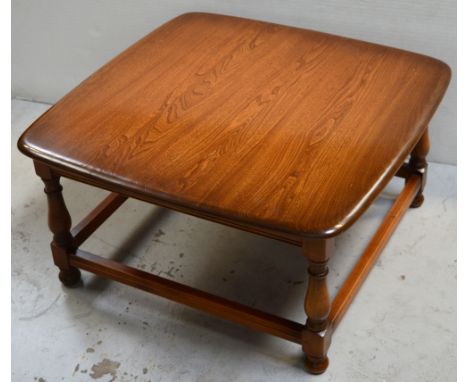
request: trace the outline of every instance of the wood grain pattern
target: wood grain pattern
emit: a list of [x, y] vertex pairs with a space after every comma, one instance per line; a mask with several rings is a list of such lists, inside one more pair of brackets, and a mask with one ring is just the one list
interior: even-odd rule
[[81, 84], [35, 122], [19, 140], [19, 148], [27, 155], [63, 170], [72, 177], [86, 179], [98, 186], [155, 203], [177, 205], [195, 215], [200, 213], [307, 237], [325, 237], [335, 235], [350, 226], [363, 212], [399, 168], [418, 140], [441, 99], [449, 81], [450, 71], [447, 65], [430, 57], [322, 33], [232, 17], [199, 13], [181, 15], [159, 28], [121, 54]]

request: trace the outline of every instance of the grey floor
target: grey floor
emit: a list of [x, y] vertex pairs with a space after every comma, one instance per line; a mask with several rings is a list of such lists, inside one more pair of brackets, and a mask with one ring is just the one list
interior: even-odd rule
[[[303, 371], [300, 346], [249, 330], [132, 288], [99, 279], [83, 271], [84, 286], [76, 289], [64, 289], [59, 282], [49, 251], [50, 236], [46, 224], [46, 204], [42, 184], [34, 174], [31, 161], [17, 152], [16, 141], [20, 133], [49, 106], [14, 100], [12, 106], [12, 381], [312, 381], [456, 381], [456, 167], [431, 163], [425, 203], [422, 208], [408, 212], [335, 334], [329, 353], [331, 365], [324, 375], [314, 378]], [[85, 249], [108, 256], [157, 274], [302, 322], [306, 319], [302, 307], [306, 284], [305, 262], [298, 248], [135, 201], [129, 201], [85, 243]], [[395, 181], [359, 222], [337, 240], [337, 251], [331, 262], [331, 290], [335, 292], [388, 208], [401, 181]], [[65, 198], [76, 223], [106, 194], [102, 191], [63, 179]]]

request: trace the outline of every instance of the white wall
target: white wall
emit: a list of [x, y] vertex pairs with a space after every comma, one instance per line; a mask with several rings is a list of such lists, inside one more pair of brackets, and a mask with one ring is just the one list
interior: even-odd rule
[[453, 73], [451, 85], [431, 124], [432, 150], [430, 160], [456, 164], [456, 0], [450, 0], [287, 0], [171, 0], [12, 0], [12, 96], [21, 98], [53, 103], [111, 58], [135, 41], [174, 16], [189, 11], [204, 11], [241, 16], [308, 28], [393, 46], [426, 54], [443, 60], [451, 66]]

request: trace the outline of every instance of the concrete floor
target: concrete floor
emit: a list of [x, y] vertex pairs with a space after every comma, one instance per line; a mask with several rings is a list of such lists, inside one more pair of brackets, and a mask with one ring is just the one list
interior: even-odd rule
[[[46, 224], [46, 203], [42, 184], [34, 173], [31, 161], [17, 152], [16, 141], [20, 134], [48, 105], [13, 100], [12, 107], [12, 381], [273, 381], [456, 381], [456, 167], [431, 163], [425, 203], [422, 208], [408, 212], [335, 334], [329, 353], [331, 365], [324, 375], [314, 378], [303, 371], [300, 346], [249, 330], [132, 288], [103, 280], [83, 271], [84, 286], [76, 289], [64, 289], [60, 284], [49, 251], [50, 236]], [[85, 243], [85, 249], [112, 257], [146, 270], [302, 322], [306, 319], [302, 307], [306, 284], [305, 261], [298, 248], [135, 201], [129, 201]], [[359, 222], [337, 240], [337, 251], [331, 262], [331, 290], [335, 292], [387, 209], [401, 181], [395, 181]], [[102, 191], [63, 179], [65, 198], [76, 223], [106, 194]]]

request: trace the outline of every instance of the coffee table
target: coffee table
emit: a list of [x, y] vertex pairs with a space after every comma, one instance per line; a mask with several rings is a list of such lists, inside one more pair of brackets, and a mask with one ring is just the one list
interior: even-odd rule
[[[43, 180], [48, 201], [49, 227], [53, 234], [52, 255], [63, 285], [72, 286], [80, 281], [80, 269], [156, 294], [249, 327], [303, 345], [308, 371], [321, 374], [328, 365], [327, 351], [332, 335], [371, 268], [408, 208], [421, 206], [427, 170], [426, 156], [429, 149], [428, 124], [450, 81], [450, 68], [441, 61], [414, 53], [323, 33], [240, 18], [202, 13], [188, 13], [169, 21], [120, 54], [73, 90], [31, 125], [18, 142], [19, 149], [34, 160], [36, 173]], [[80, 250], [80, 245], [128, 198], [134, 198], [302, 247], [308, 262], [309, 282], [304, 304], [307, 317], [305, 324], [290, 321]], [[335, 237], [350, 227], [364, 212], [394, 176], [405, 178], [405, 185], [365, 251], [332, 302], [327, 289], [327, 262], [332, 254]], [[59, 180], [61, 176], [111, 191], [110, 195], [72, 229]]]

